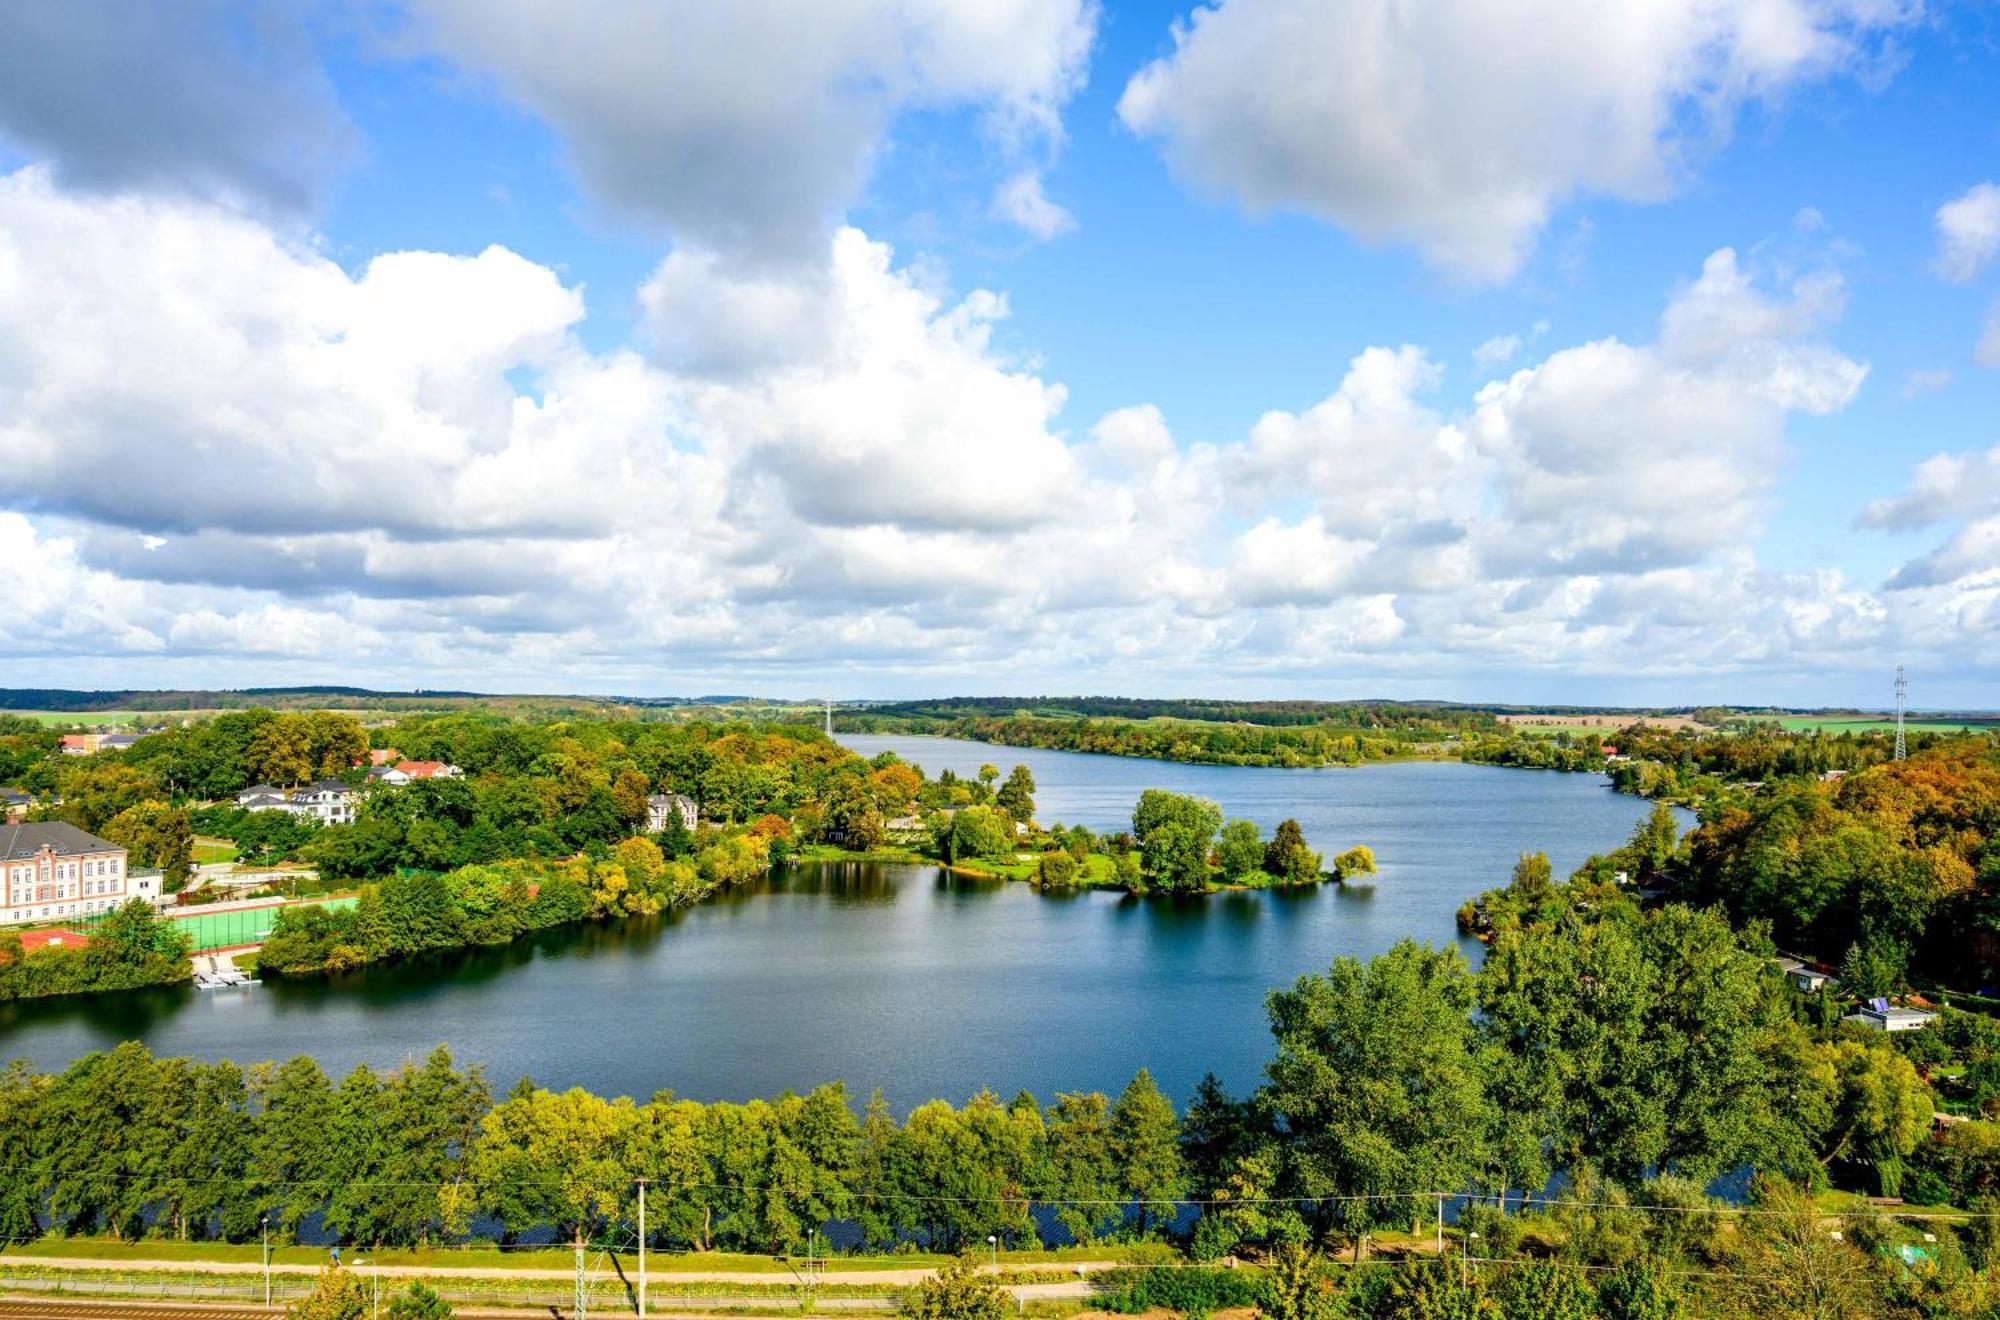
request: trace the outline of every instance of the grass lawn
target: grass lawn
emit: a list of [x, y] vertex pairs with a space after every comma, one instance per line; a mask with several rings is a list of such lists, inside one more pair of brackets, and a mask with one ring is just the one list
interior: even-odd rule
[[192, 860], [198, 864], [210, 864], [232, 862], [240, 855], [237, 845], [230, 840], [196, 836], [192, 846]]

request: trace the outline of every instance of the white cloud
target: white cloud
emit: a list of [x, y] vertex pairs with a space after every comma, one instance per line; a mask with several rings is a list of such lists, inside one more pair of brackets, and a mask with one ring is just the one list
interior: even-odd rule
[[1001, 528], [1044, 522], [1073, 475], [1070, 451], [1050, 429], [1065, 392], [1023, 371], [1010, 370], [990, 347], [991, 328], [1007, 314], [1004, 298], [978, 290], [950, 307], [892, 267], [890, 250], [846, 228], [832, 241], [830, 265], [783, 298], [763, 284], [655, 278], [642, 296], [657, 341], [673, 338], [677, 324], [698, 323], [732, 339], [742, 325], [761, 325], [774, 301], [804, 324], [827, 329], [802, 336], [761, 372], [677, 373], [674, 383], [689, 433], [713, 453], [729, 457], [756, 486], [776, 489], [791, 513], [815, 524]]
[[1505, 334], [1491, 337], [1477, 345], [1473, 351], [1473, 358], [1476, 365], [1484, 370], [1509, 363], [1520, 351], [1524, 343], [1519, 335]]
[[1964, 284], [1976, 277], [2000, 250], [2000, 185], [1982, 181], [1958, 197], [1941, 205], [1935, 215], [1939, 246], [1936, 266], [1945, 279]]
[[1159, 140], [1172, 167], [1201, 190], [1232, 199], [1251, 212], [1297, 211], [1337, 223], [1368, 242], [1413, 242], [1433, 262], [1469, 280], [1503, 279], [1519, 266], [1557, 206], [1578, 195], [1650, 200], [1673, 193], [1704, 149], [1727, 135], [1737, 107], [1862, 63], [1876, 34], [1911, 17], [1916, 7], [1887, 0], [1689, 0], [1607, 5], [1594, 0], [1449, 0], [1415, 5], [1376, 0], [1217, 0], [1174, 29], [1174, 52], [1143, 67], [1123, 92], [1119, 114], [1133, 131]]
[[1800, 279], [1783, 300], [1760, 293], [1729, 248], [1709, 256], [1700, 278], [1676, 294], [1663, 312], [1659, 342], [1635, 347], [1610, 338], [1552, 353], [1544, 362], [1480, 390], [1467, 430], [1477, 448], [1497, 465], [1496, 489], [1508, 531], [1486, 544], [1486, 561], [1497, 572], [1630, 573], [1690, 565], [1750, 537], [1783, 463], [1785, 418], [1791, 412], [1826, 413], [1844, 406], [1859, 388], [1867, 369], [1812, 337], [1842, 301], [1823, 275]]
[[1094, 33], [1095, 8], [1083, 0], [825, 0], [803, 5], [747, 0], [718, 4], [687, 0], [406, 0], [422, 42], [466, 67], [490, 73], [504, 92], [545, 118], [559, 132], [588, 188], [614, 206], [712, 248], [763, 255], [809, 256], [864, 181], [889, 120], [905, 107], [970, 107], [983, 112], [1003, 145], [1031, 136], [1054, 137], [1061, 107], [1079, 84]]
[[[664, 260], [644, 290], [646, 351], [589, 352], [575, 338], [582, 292], [511, 252], [383, 254], [351, 274], [223, 209], [176, 202], [79, 197], [27, 171], [0, 179], [0, 585], [17, 622], [6, 653], [77, 676], [139, 654], [217, 678], [324, 663], [405, 683], [672, 685], [680, 672], [733, 673], [755, 687], [843, 669], [879, 689], [910, 675], [1183, 675], [1187, 681], [1395, 672], [1721, 673], [1850, 662], [1894, 631], [1943, 656], [1978, 648], [1996, 619], [1983, 530], [1880, 595], [1827, 575], [1771, 575], [1749, 555], [1788, 451], [1788, 419], [1842, 407], [1864, 371], [1825, 341], [1841, 292], [1822, 276], [1771, 286], [1725, 249], [1668, 300], [1654, 342], [1602, 339], [1553, 350], [1467, 399], [1442, 397], [1439, 368], [1416, 346], [1363, 348], [1321, 400], [1210, 443], [1178, 443], [1159, 409], [1140, 402], [1067, 434], [1062, 386], [999, 346], [1005, 300], [988, 291], [950, 295], [854, 229], [787, 276], [688, 247]], [[1989, 519], [1988, 460], [1956, 459], [1919, 479], [1882, 526]]]
[[1071, 212], [1045, 195], [1039, 171], [1027, 170], [1015, 174], [1003, 183], [995, 194], [992, 210], [995, 217], [1017, 226], [1036, 238], [1046, 241], [1075, 229], [1075, 219]]

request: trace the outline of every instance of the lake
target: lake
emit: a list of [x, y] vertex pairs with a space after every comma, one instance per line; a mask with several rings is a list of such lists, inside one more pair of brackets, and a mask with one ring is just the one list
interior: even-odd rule
[[1464, 899], [1505, 880], [1521, 850], [1547, 850], [1559, 875], [1624, 839], [1650, 804], [1611, 792], [1601, 777], [1420, 761], [1318, 771], [1198, 766], [920, 738], [851, 736], [841, 740], [867, 756], [889, 748], [933, 772], [1027, 763], [1037, 778], [1039, 819], [1119, 829], [1146, 786], [1200, 794], [1269, 830], [1290, 815], [1326, 855], [1360, 843], [1374, 848], [1382, 873], [1370, 884], [1166, 900], [1097, 893], [1046, 895], [1025, 884], [967, 881], [905, 864], [803, 866], [662, 918], [545, 934], [513, 946], [324, 981], [233, 991], [165, 991], [0, 1006], [0, 1055], [56, 1069], [80, 1054], [134, 1037], [160, 1053], [251, 1062], [310, 1052], [336, 1075], [362, 1062], [386, 1067], [447, 1042], [461, 1062], [482, 1062], [499, 1090], [526, 1073], [542, 1085], [645, 1097], [662, 1088], [703, 1100], [741, 1099], [843, 1078], [858, 1095], [880, 1086], [898, 1111], [937, 1095], [960, 1101], [984, 1085], [1001, 1092], [1120, 1088], [1144, 1064], [1178, 1100], [1210, 1069], [1239, 1090], [1254, 1084], [1269, 1053], [1263, 995], [1340, 955], [1372, 956], [1404, 937], [1459, 943], [1452, 916]]

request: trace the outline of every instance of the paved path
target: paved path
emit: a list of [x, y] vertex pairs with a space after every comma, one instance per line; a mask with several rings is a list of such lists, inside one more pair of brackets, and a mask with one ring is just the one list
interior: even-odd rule
[[[212, 1273], [226, 1275], [260, 1275], [264, 1268], [258, 1261], [201, 1261], [158, 1259], [110, 1259], [0, 1254], [0, 1267], [32, 1267], [84, 1271]], [[459, 1279], [574, 1280], [574, 1269], [562, 1268], [391, 1264], [379, 1266], [384, 1277]], [[752, 1272], [664, 1268], [660, 1257], [648, 1263], [653, 1286], [669, 1289], [676, 1282], [789, 1286], [799, 1283], [799, 1275], [789, 1269]], [[1080, 1295], [1087, 1290], [1080, 1275], [1117, 1267], [1118, 1261], [1011, 1263], [978, 1266], [979, 1273], [1041, 1271], [1079, 1275], [1074, 1279], [1019, 1285], [1022, 1289], [1067, 1288], [1075, 1293], [1026, 1293], [1030, 1296]], [[817, 1278], [821, 1284], [907, 1286], [929, 1277], [936, 1271], [931, 1267], [867, 1270], [820, 1269]], [[586, 1275], [591, 1281], [636, 1280], [636, 1263], [621, 1258], [621, 1269], [590, 1269]], [[316, 1275], [323, 1266], [316, 1264], [274, 1263], [270, 1268], [273, 1274]], [[373, 1275], [378, 1267], [372, 1263], [344, 1266], [363, 1276]]]
[[[0, 1297], [0, 1320], [273, 1320], [284, 1315], [284, 1308], [190, 1301], [153, 1301], [118, 1299], [35, 1298], [29, 1299]], [[455, 1315], [473, 1320], [526, 1320], [536, 1316], [545, 1320], [568, 1313], [551, 1307], [496, 1308], [455, 1306]], [[685, 1299], [671, 1299], [669, 1307], [649, 1306], [648, 1320], [714, 1320], [713, 1315], [698, 1311], [675, 1310]], [[731, 1299], [736, 1304], [769, 1305], [772, 1299]], [[603, 1314], [623, 1314], [622, 1310], [606, 1310]], [[828, 1302], [823, 1298], [817, 1305], [824, 1309]]]

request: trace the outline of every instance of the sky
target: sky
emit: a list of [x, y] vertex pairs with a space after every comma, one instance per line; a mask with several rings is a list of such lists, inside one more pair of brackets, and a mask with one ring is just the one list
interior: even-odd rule
[[1917, 708], [2000, 708], [2000, 9], [1943, 0], [1217, 0], [1205, 6], [1110, 0], [356, 0], [22, 0], [0, 7], [0, 654], [6, 686], [143, 688], [328, 683], [508, 691], [864, 697], [1055, 693], [1882, 707], [1901, 663]]

